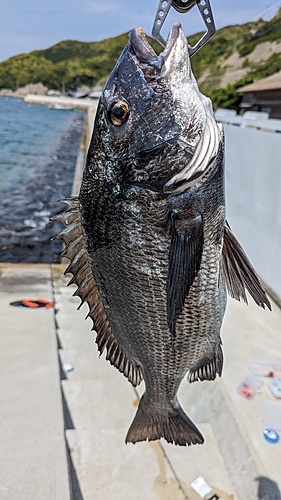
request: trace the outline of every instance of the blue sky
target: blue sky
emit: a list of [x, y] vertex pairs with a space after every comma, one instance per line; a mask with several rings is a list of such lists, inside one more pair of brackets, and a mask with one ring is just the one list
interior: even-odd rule
[[[158, 4], [158, 0], [17, 0], [0, 0], [0, 61], [17, 54], [34, 50], [46, 48], [62, 40], [69, 39], [84, 41], [93, 41], [117, 35], [131, 29], [136, 26], [142, 26], [149, 35]], [[262, 18], [270, 19], [281, 5], [281, 1], [271, 0], [211, 0], [215, 20], [218, 28], [232, 24], [238, 24]], [[198, 9], [194, 7], [188, 14], [179, 14], [172, 8], [166, 22], [166, 29], [175, 21], [182, 22], [186, 35], [194, 33], [203, 29], [203, 25], [198, 13]]]

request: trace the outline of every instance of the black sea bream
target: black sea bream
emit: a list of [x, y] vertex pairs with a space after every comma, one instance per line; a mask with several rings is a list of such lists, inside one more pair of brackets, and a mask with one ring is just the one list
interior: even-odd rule
[[200, 93], [191, 70], [187, 42], [180, 24], [173, 24], [165, 50], [158, 57], [148, 43], [141, 29], [134, 29], [126, 46], [104, 89], [99, 104], [79, 197], [67, 200], [69, 210], [58, 217], [67, 226], [60, 235], [66, 246], [64, 254], [71, 261], [68, 269], [79, 288], [74, 293], [89, 304], [89, 315], [93, 320], [99, 352], [106, 351], [106, 358], [135, 386], [145, 379], [145, 390], [125, 442], [163, 439], [179, 445], [203, 443], [202, 435], [180, 406], [176, 396], [179, 386], [186, 373], [189, 381], [212, 380], [221, 375], [223, 363], [220, 330], [225, 310], [227, 289], [232, 297], [246, 301], [246, 288], [259, 306], [270, 308], [270, 304], [256, 274], [225, 221], [224, 176], [224, 143], [222, 130], [215, 120], [210, 100]]

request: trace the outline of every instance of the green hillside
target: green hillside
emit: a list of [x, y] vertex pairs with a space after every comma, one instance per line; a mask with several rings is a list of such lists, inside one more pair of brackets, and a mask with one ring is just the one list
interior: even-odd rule
[[[277, 14], [272, 20], [267, 22], [262, 20], [241, 25], [228, 26], [218, 30], [216, 34], [192, 59], [192, 65], [195, 76], [199, 80], [200, 90], [211, 97], [215, 107], [232, 107], [238, 109], [241, 96], [236, 94], [236, 89], [251, 82], [264, 78], [281, 70], [281, 8]], [[258, 56], [254, 57], [256, 49], [260, 49]], [[236, 59], [235, 64], [231, 58]], [[223, 81], [228, 81], [226, 86]], [[190, 40], [195, 39], [191, 36]], [[280, 46], [276, 47], [279, 42]]]
[[[281, 8], [277, 15], [271, 20], [267, 22], [261, 20], [241, 25], [228, 26], [218, 30], [215, 36], [192, 59], [193, 70], [200, 86], [201, 91], [207, 94], [213, 99], [215, 106], [237, 107], [240, 98], [235, 91], [239, 86], [270, 75], [281, 69]], [[20, 54], [0, 63], [0, 88], [10, 88], [14, 90], [27, 84], [41, 82], [49, 88], [61, 89], [63, 82], [66, 89], [74, 89], [83, 84], [90, 87], [103, 84], [114, 66], [128, 39], [128, 33], [116, 37], [89, 43], [70, 40], [63, 41], [45, 50], [36, 51], [26, 54]], [[189, 37], [189, 42], [193, 45], [200, 35], [199, 33]], [[148, 37], [157, 52], [161, 50], [160, 46]]]
[[[128, 41], [128, 32], [117, 37], [108, 39], [98, 42], [82, 42], [70, 40], [63, 41], [45, 50], [34, 51], [26, 54], [20, 54], [0, 63], [0, 88], [10, 88], [14, 91], [18, 86], [22, 87], [30, 83], [35, 83], [42, 82], [46, 87], [60, 90], [63, 82], [66, 89], [73, 89], [82, 84], [87, 85], [91, 87], [96, 85], [103, 84], [113, 68], [118, 58]], [[157, 42], [149, 40], [158, 51], [160, 46]]]

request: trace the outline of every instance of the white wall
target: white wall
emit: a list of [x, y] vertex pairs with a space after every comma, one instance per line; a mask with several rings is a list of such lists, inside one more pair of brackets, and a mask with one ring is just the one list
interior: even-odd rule
[[227, 219], [234, 233], [263, 281], [281, 298], [281, 134], [261, 131], [224, 124], [226, 143], [226, 195]]

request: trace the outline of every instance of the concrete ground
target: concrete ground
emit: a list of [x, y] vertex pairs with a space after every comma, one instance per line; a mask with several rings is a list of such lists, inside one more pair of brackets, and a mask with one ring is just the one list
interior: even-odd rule
[[0, 499], [15, 500], [69, 500], [70, 496], [66, 448], [64, 434], [64, 424], [62, 408], [56, 333], [54, 321], [54, 310], [42, 308], [35, 310], [13, 307], [10, 302], [26, 299], [44, 298], [51, 301], [53, 296], [50, 266], [44, 265], [6, 265], [0, 264], [0, 295], [1, 317], [0, 344]]
[[[221, 499], [258, 500], [276, 500], [281, 498], [281, 443], [269, 444], [264, 440], [262, 420], [264, 405], [267, 400], [281, 404], [270, 392], [265, 378], [260, 392], [248, 401], [237, 393], [237, 386], [248, 372], [248, 358], [281, 359], [281, 311], [273, 304], [273, 313], [262, 310], [252, 303], [248, 307], [230, 299], [222, 331], [225, 364], [222, 378], [213, 382], [189, 384], [184, 380], [179, 391], [179, 398], [188, 415], [195, 421], [205, 438], [204, 445], [185, 448], [168, 445], [165, 441], [124, 445], [125, 435], [135, 413], [142, 387], [135, 391], [125, 378], [103, 358], [98, 357], [95, 341], [95, 333], [91, 331], [91, 320], [83, 320], [87, 313], [87, 305], [76, 311], [79, 299], [71, 296], [76, 286], [65, 287], [68, 280], [62, 274], [65, 265], [17, 265], [1, 264], [0, 269], [0, 300], [1, 308], [0, 353], [0, 434], [0, 499], [7, 500], [105, 500], [117, 500], [127, 498], [131, 500], [199, 500], [200, 496], [191, 489], [190, 482], [202, 475]], [[55, 301], [55, 309], [19, 309], [9, 305], [12, 300], [40, 297]], [[75, 369], [64, 374], [61, 366], [69, 362]]]

